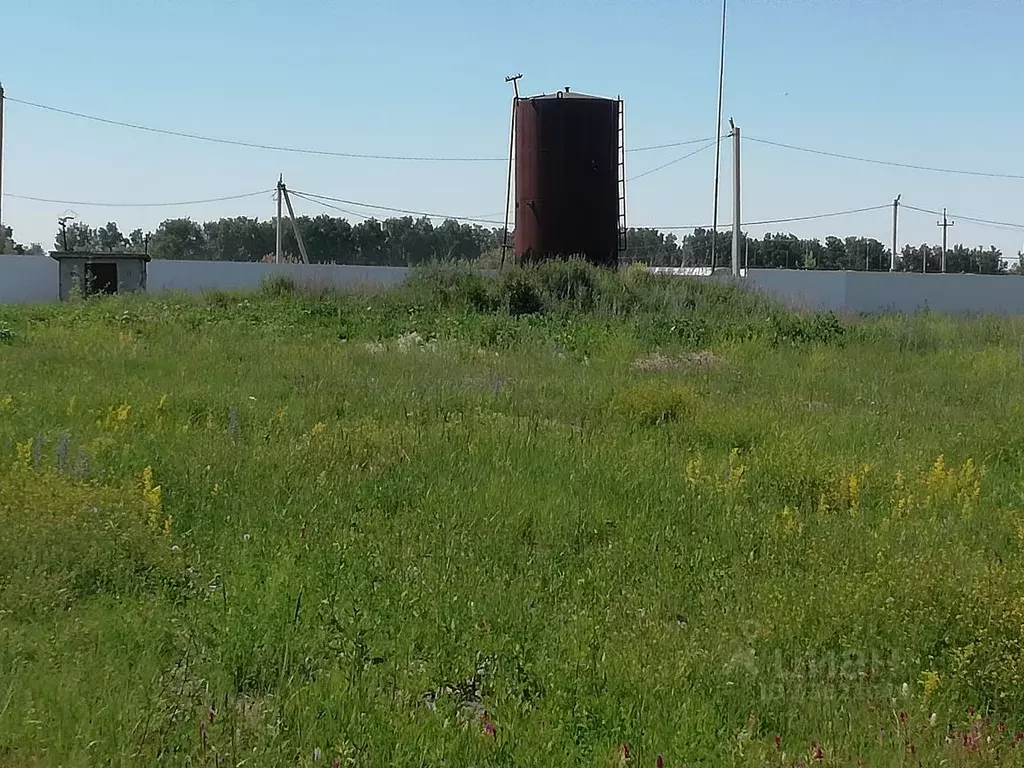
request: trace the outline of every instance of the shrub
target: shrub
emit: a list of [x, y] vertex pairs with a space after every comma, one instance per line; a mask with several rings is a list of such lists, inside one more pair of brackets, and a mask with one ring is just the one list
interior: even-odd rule
[[278, 297], [295, 294], [296, 292], [296, 285], [295, 281], [292, 277], [285, 275], [268, 275], [261, 280], [260, 291], [263, 295], [270, 297]]
[[772, 314], [768, 319], [769, 326], [767, 339], [772, 345], [812, 343], [822, 343], [826, 344], [841, 342], [845, 332], [845, 327], [833, 313], [807, 316], [787, 313], [785, 314]]
[[571, 260], [567, 261], [547, 261], [536, 268], [537, 277], [550, 306], [566, 303], [576, 310], [587, 312], [593, 310], [597, 288], [597, 268], [582, 260]]
[[160, 492], [148, 468], [138, 489], [113, 488], [63, 474], [58, 469], [32, 468], [30, 448], [20, 446], [21, 460], [0, 472], [0, 525], [5, 533], [0, 539], [0, 615], [7, 611], [19, 616], [66, 609], [79, 600], [102, 594], [121, 596], [150, 592], [175, 580], [170, 538], [172, 519], [162, 511]]
[[466, 309], [481, 313], [495, 312], [499, 307], [500, 301], [494, 289], [494, 281], [464, 266], [448, 263], [438, 263], [415, 268], [406, 286], [418, 298], [422, 297], [422, 303], [441, 308], [453, 308]]
[[512, 316], [518, 316], [542, 313], [544, 305], [540, 291], [534, 281], [534, 273], [527, 270], [514, 270], [505, 274], [501, 283], [502, 298], [506, 309]]
[[611, 409], [616, 415], [643, 426], [652, 426], [674, 421], [694, 411], [699, 403], [699, 396], [695, 390], [688, 386], [656, 380], [652, 380], [631, 387], [615, 394], [611, 402]]

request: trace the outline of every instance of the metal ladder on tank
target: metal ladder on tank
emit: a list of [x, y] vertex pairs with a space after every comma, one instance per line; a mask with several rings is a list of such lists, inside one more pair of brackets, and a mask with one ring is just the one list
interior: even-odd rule
[[618, 102], [618, 148], [617, 152], [618, 198], [618, 235], [617, 244], [620, 262], [628, 260], [627, 253], [628, 244], [627, 239], [626, 206], [625, 148], [624, 133], [624, 101], [619, 97]]

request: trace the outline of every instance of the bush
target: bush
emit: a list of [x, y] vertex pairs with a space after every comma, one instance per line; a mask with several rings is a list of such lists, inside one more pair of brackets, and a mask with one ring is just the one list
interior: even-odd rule
[[417, 268], [413, 272], [407, 284], [408, 289], [419, 298], [423, 293], [422, 303], [441, 308], [451, 308], [466, 309], [481, 313], [495, 312], [500, 307], [500, 301], [494, 289], [494, 281], [466, 267], [456, 264], [437, 263]]
[[296, 285], [295, 281], [292, 277], [285, 275], [268, 275], [261, 280], [260, 291], [263, 295], [270, 297], [278, 297], [296, 294]]
[[807, 316], [789, 313], [786, 314], [774, 314], [769, 317], [768, 341], [774, 345], [789, 344], [793, 345], [805, 343], [834, 343], [842, 341], [846, 328], [833, 313]]
[[699, 396], [695, 390], [688, 386], [662, 381], [652, 380], [631, 387], [615, 394], [611, 402], [611, 409], [613, 413], [625, 419], [644, 426], [652, 426], [674, 421], [693, 412], [699, 403]]
[[541, 292], [535, 282], [535, 273], [528, 270], [514, 270], [505, 274], [501, 283], [501, 290], [505, 308], [510, 315], [517, 316], [537, 314], [543, 312], [544, 306]]
[[0, 616], [7, 612], [23, 618], [43, 612], [66, 610], [77, 601], [104, 594], [122, 597], [149, 592], [177, 581], [170, 539], [172, 519], [162, 511], [159, 489], [148, 470], [139, 489], [118, 489], [71, 477], [55, 469], [31, 467], [30, 449], [26, 446], [18, 463], [0, 470], [0, 523], [5, 533], [0, 539]]
[[549, 305], [553, 307], [559, 304], [568, 304], [576, 311], [590, 312], [593, 308], [597, 291], [597, 268], [582, 260], [571, 260], [567, 261], [547, 261], [536, 268], [536, 274]]

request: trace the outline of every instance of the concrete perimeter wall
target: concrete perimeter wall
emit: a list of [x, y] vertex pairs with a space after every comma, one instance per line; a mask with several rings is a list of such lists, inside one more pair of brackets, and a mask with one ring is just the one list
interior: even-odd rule
[[215, 290], [257, 290], [265, 278], [277, 275], [291, 277], [300, 286], [358, 289], [362, 287], [388, 287], [404, 282], [409, 269], [396, 267], [336, 265], [267, 264], [255, 262], [153, 260], [149, 265], [147, 282], [148, 292], [153, 293], [169, 291], [199, 292]]
[[744, 279], [747, 286], [796, 309], [811, 309], [858, 313], [933, 311], [952, 314], [976, 313], [1017, 315], [1024, 314], [1024, 277], [1009, 275], [934, 274], [784, 270], [760, 270], [750, 269]]
[[[775, 299], [795, 309], [835, 311], [841, 313], [913, 312], [925, 309], [947, 313], [1024, 314], [1024, 276], [928, 274], [750, 269], [738, 280], [739, 284]], [[408, 268], [378, 266], [270, 264], [249, 262], [153, 260], [148, 267], [148, 289], [151, 294], [170, 291], [197, 292], [216, 290], [249, 291], [258, 289], [263, 279], [275, 275], [290, 276], [301, 286], [327, 286], [355, 291], [361, 287], [390, 287], [406, 281]], [[41, 303], [58, 300], [58, 264], [47, 256], [0, 255], [0, 303]], [[660, 273], [691, 275], [696, 271], [651, 269]], [[720, 278], [730, 280], [726, 273]]]
[[0, 304], [26, 304], [52, 302], [58, 300], [58, 263], [47, 256], [0, 255]]

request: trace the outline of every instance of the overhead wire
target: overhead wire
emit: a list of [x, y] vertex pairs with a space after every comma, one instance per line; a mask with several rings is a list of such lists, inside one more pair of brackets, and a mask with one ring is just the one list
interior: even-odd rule
[[[221, 138], [190, 132], [161, 128], [138, 123], [107, 118], [12, 97], [6, 96], [5, 101], [66, 116], [139, 131], [217, 144], [270, 151], [354, 159], [419, 162], [444, 162], [461, 163], [506, 162], [508, 158], [493, 156], [466, 157], [454, 156], [404, 155], [361, 153], [280, 145]], [[709, 139], [694, 139], [685, 141], [631, 148], [626, 152], [642, 152], [670, 148], [703, 142]]]
[[679, 147], [712, 141], [716, 140], [712, 137], [704, 137], [704, 138], [661, 144], [644, 146], [633, 148], [627, 148], [626, 152], [644, 152]]
[[640, 179], [665, 169], [675, 164], [692, 157], [708, 149], [716, 144], [720, 139], [712, 139], [707, 144], [682, 156], [638, 174], [626, 179], [627, 183]]
[[[946, 216], [952, 216], [960, 220], [979, 224], [1014, 230], [1020, 229], [1024, 230], [1024, 223], [1003, 222], [964, 215], [946, 211]], [[902, 203], [901, 207], [910, 210], [933, 215], [942, 216], [944, 212], [920, 208]]]
[[937, 167], [868, 158], [835, 152], [810, 148], [749, 136], [743, 136], [741, 140], [817, 155], [884, 166], [938, 173], [979, 177], [1024, 180], [1024, 174], [1013, 174], [975, 171]]
[[[761, 226], [771, 224], [788, 223], [844, 216], [890, 208], [891, 204], [879, 205], [811, 215], [773, 219], [742, 222], [741, 227]], [[645, 229], [652, 229], [666, 231], [672, 231], [698, 229], [711, 229], [710, 223], [700, 225], [684, 225], [662, 226], [638, 227]]]
[[365, 220], [371, 218], [370, 216], [346, 209], [312, 197], [309, 197], [300, 192], [289, 190], [289, 194], [293, 195], [296, 197], [345, 214]]
[[422, 216], [429, 218], [437, 218], [476, 223], [499, 225], [504, 226], [503, 222], [490, 219], [428, 212], [394, 207], [377, 205], [364, 202], [345, 199], [313, 193], [306, 191], [296, 191], [289, 189], [290, 193], [308, 198], [312, 198], [373, 210], [411, 215]]
[[179, 207], [236, 200], [254, 197], [274, 192], [272, 189], [248, 193], [197, 200], [166, 202], [141, 203], [137, 202], [114, 202], [80, 201], [53, 199], [3, 192], [3, 196], [9, 198], [43, 203], [92, 207], [125, 207], [144, 208]]
[[358, 159], [434, 162], [482, 162], [505, 161], [507, 158], [487, 157], [465, 157], [413, 156], [359, 153], [286, 146], [221, 138], [194, 133], [154, 127], [130, 122], [111, 119], [14, 98], [7, 96], [7, 101], [51, 112], [101, 123], [150, 133], [238, 147], [290, 153]]

